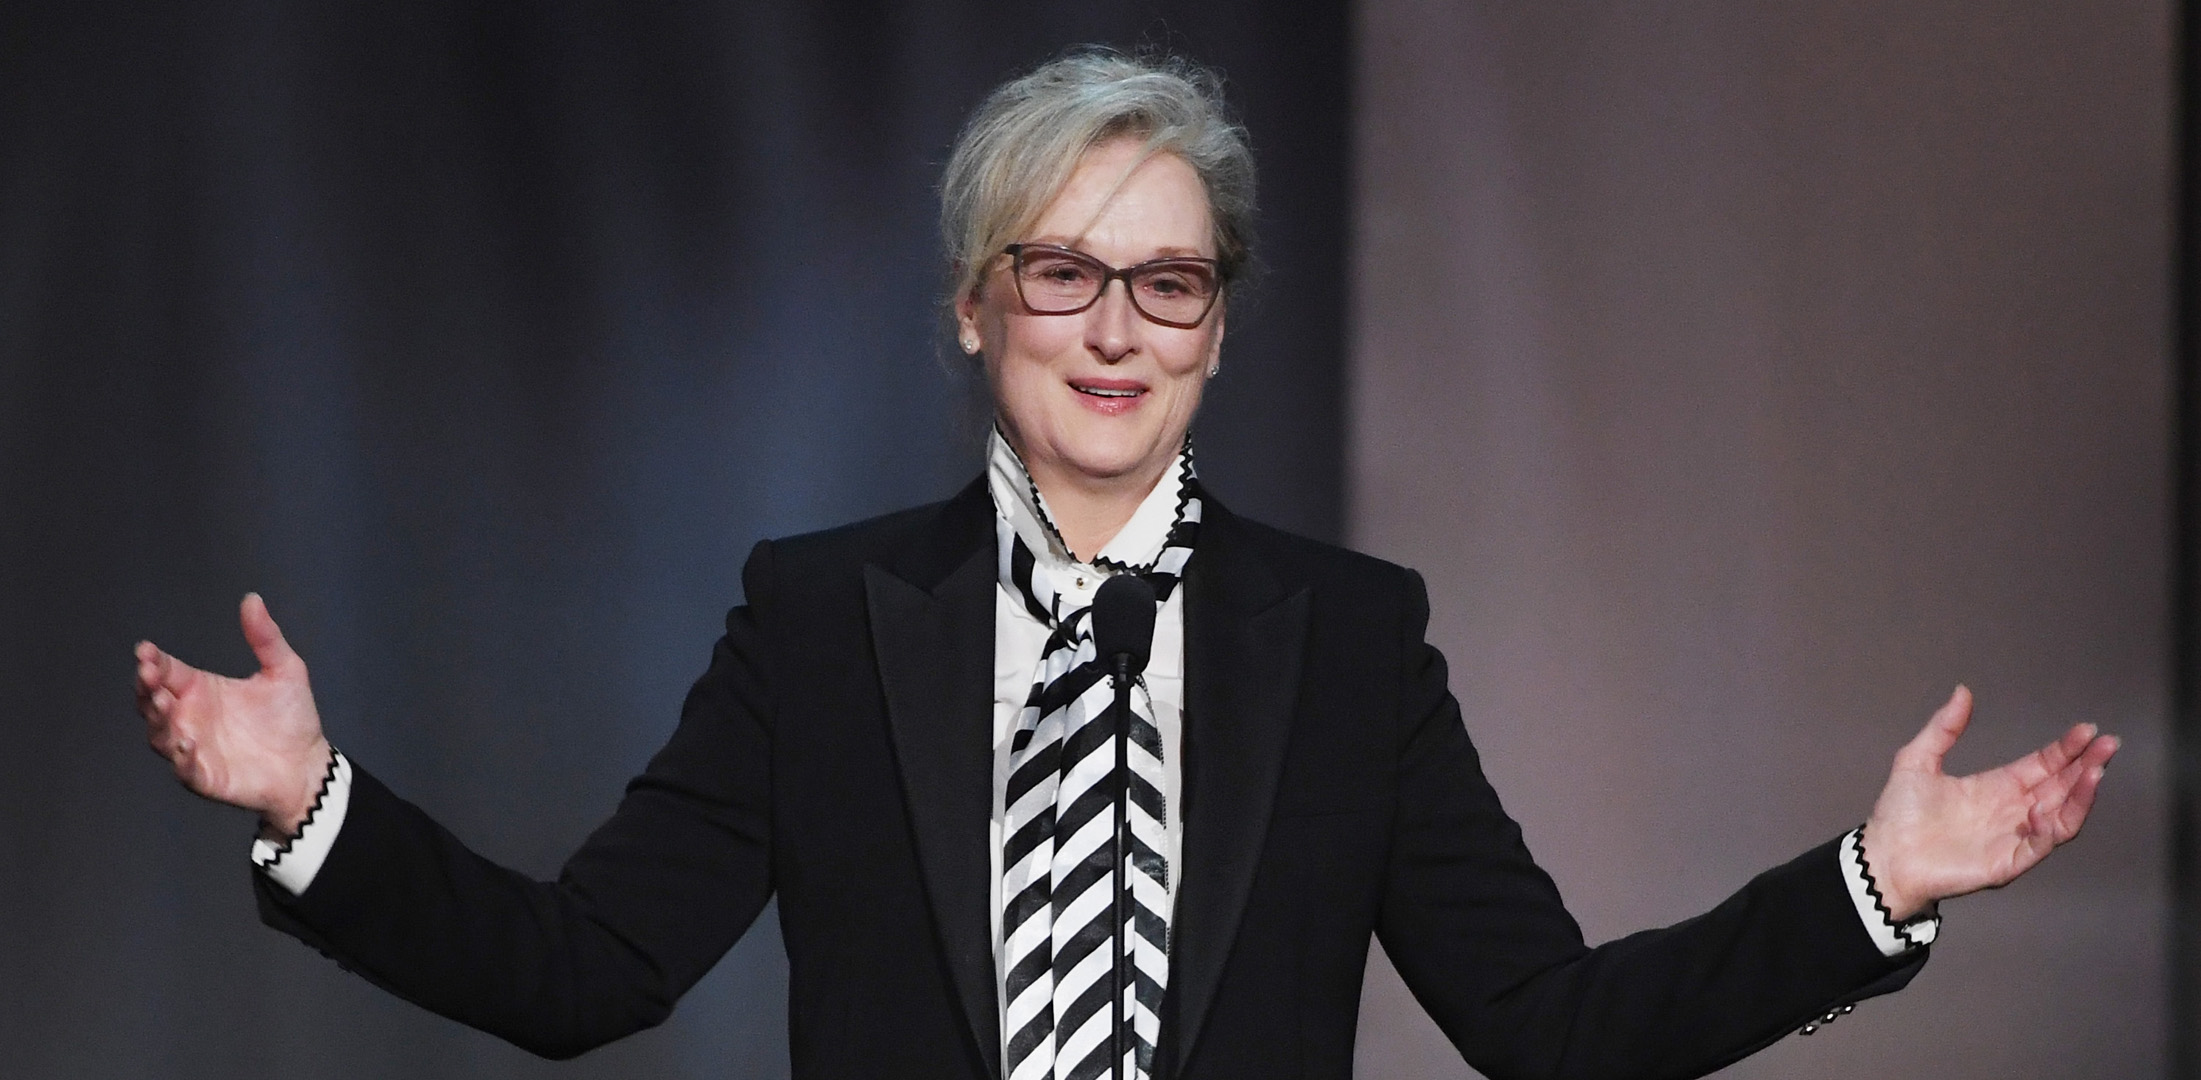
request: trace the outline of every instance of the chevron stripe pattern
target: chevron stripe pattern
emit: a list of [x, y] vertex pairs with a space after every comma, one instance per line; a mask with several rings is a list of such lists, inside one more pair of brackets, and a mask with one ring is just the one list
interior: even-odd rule
[[[1169, 896], [1162, 742], [1144, 686], [1133, 687], [1128, 751], [1130, 844], [1118, 866], [1113, 842], [1116, 747], [1110, 713], [1114, 688], [1092, 642], [1089, 605], [1070, 610], [1007, 519], [997, 519], [1000, 578], [1051, 631], [1011, 741], [1011, 771], [1004, 797], [1003, 916], [1007, 1050], [1005, 1065], [1009, 1080], [1090, 1080], [1110, 1074], [1110, 1001], [1114, 956], [1128, 942], [1133, 976], [1126, 990], [1126, 1078], [1150, 1076], [1167, 976]], [[1154, 585], [1159, 604], [1176, 588], [1197, 535], [1201, 506], [1186, 447], [1177, 517], [1155, 562], [1143, 567], [1096, 564], [1109, 573], [1139, 573]], [[1110, 925], [1119, 873], [1129, 874], [1131, 903], [1123, 927]]]

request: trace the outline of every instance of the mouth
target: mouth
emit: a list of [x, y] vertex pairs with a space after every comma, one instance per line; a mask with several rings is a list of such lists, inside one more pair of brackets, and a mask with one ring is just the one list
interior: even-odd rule
[[1086, 378], [1071, 380], [1069, 385], [1080, 394], [1110, 402], [1122, 402], [1137, 398], [1148, 392], [1144, 384], [1131, 380]]

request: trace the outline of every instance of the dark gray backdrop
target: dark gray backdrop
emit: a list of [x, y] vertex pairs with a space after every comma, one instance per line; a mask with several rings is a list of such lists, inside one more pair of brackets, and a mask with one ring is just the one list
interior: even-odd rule
[[1338, 535], [1348, 51], [1344, 5], [1222, 2], [1161, 14], [1162, 5], [399, 3], [13, 6], [0, 16], [0, 726], [0, 1074], [32, 1077], [771, 1076], [785, 1073], [784, 964], [769, 916], [662, 1028], [571, 1065], [551, 1065], [393, 1000], [255, 922], [247, 888], [245, 815], [188, 798], [144, 748], [129, 696], [130, 645], [142, 636], [219, 670], [249, 671], [233, 605], [259, 589], [310, 664], [332, 738], [491, 856], [548, 875], [670, 729], [681, 692], [703, 663], [751, 542], [946, 496], [974, 470], [977, 427], [935, 351], [933, 182], [959, 119], [991, 84], [1073, 42], [1162, 43], [1224, 68], [1261, 155], [1267, 282], [1233, 317], [1228, 366], [1199, 428], [1204, 473], [1237, 509], [1321, 537]]

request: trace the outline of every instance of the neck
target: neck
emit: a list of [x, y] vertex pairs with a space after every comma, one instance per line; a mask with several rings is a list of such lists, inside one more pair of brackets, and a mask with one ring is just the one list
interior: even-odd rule
[[1165, 473], [1175, 457], [1135, 473], [1111, 477], [1095, 477], [1028, 461], [1026, 465], [1064, 542], [1075, 558], [1088, 563], [1120, 532]]

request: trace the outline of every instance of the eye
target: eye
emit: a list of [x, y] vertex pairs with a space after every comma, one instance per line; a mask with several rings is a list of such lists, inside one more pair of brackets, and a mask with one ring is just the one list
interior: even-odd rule
[[1028, 279], [1056, 285], [1071, 286], [1087, 284], [1095, 278], [1090, 267], [1077, 260], [1063, 256], [1042, 253], [1026, 256], [1023, 270]]
[[1202, 266], [1165, 266], [1155, 268], [1142, 275], [1141, 287], [1144, 292], [1161, 299], [1203, 299], [1212, 291], [1213, 281]]

